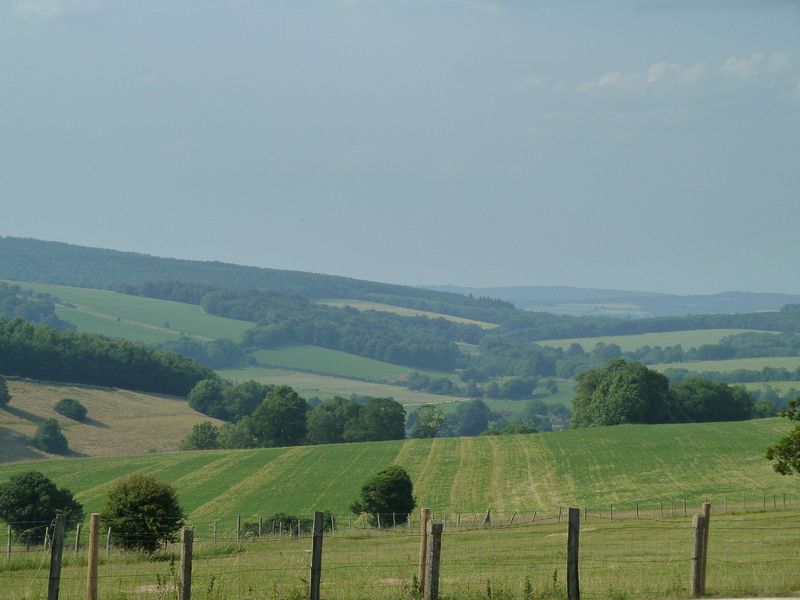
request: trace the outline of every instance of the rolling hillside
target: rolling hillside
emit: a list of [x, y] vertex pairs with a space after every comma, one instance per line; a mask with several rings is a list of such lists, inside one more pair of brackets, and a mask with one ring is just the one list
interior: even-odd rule
[[[77, 455], [96, 457], [133, 455], [151, 452], [165, 452], [177, 450], [180, 442], [191, 430], [194, 424], [206, 421], [220, 422], [190, 409], [184, 399], [122, 390], [73, 385], [63, 385], [9, 379], [8, 384], [13, 399], [5, 409], [0, 409], [0, 463], [51, 457], [29, 446], [28, 439], [35, 433], [38, 423], [47, 418], [57, 418], [68, 441], [70, 449]], [[64, 397], [77, 399], [89, 410], [86, 423], [79, 423], [55, 413], [53, 406]]]
[[800, 481], [774, 474], [764, 457], [764, 449], [789, 428], [780, 418], [736, 423], [627, 426], [575, 430], [546, 434], [469, 438], [452, 438], [252, 450], [175, 453], [136, 457], [46, 461], [33, 464], [16, 464], [0, 467], [0, 481], [34, 467], [74, 491], [89, 511], [99, 509], [111, 481], [135, 471], [145, 471], [175, 484], [184, 507], [197, 519], [218, 518], [230, 515], [270, 514], [279, 511], [307, 513], [314, 509], [328, 509], [343, 514], [367, 476], [392, 463], [403, 465], [412, 474], [418, 503], [435, 509], [466, 512], [492, 510], [505, 513], [578, 504], [598, 511], [613, 502], [618, 510], [630, 510], [635, 502], [657, 502], [658, 498], [686, 498], [695, 503], [705, 497], [739, 499], [746, 493], [753, 501], [764, 493], [786, 493], [795, 501], [800, 493]]

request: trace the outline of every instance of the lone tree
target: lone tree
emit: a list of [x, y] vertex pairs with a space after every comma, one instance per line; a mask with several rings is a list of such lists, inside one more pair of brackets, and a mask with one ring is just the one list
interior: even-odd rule
[[800, 397], [789, 402], [786, 408], [781, 412], [781, 416], [797, 423], [793, 429], [779, 440], [776, 444], [768, 448], [766, 454], [767, 459], [773, 462], [773, 466], [774, 470], [782, 475], [790, 475], [795, 472], [800, 474]]
[[59, 424], [55, 419], [45, 419], [39, 426], [32, 440], [33, 445], [38, 449], [53, 454], [65, 454], [68, 450], [68, 443], [66, 438], [61, 431]]
[[308, 408], [306, 401], [301, 397], [289, 386], [277, 386], [264, 400], [260, 406], [253, 413], [251, 423], [251, 430], [259, 445], [266, 447], [291, 446], [301, 444], [305, 439], [307, 432], [306, 415]]
[[30, 471], [11, 477], [8, 482], [0, 485], [0, 517], [9, 524], [17, 537], [29, 543], [40, 542], [44, 537], [46, 528], [55, 517], [57, 511], [65, 512], [67, 526], [72, 526], [83, 520], [83, 507], [75, 499], [69, 490], [57, 487], [55, 483], [37, 471]]
[[104, 518], [113, 532], [115, 544], [127, 549], [144, 551], [151, 554], [164, 545], [177, 540], [177, 533], [184, 524], [184, 514], [178, 502], [176, 492], [172, 486], [158, 481], [154, 478], [143, 474], [134, 474], [117, 482], [109, 492], [102, 513]]
[[184, 438], [180, 445], [180, 450], [207, 450], [219, 448], [219, 430], [212, 422], [203, 422], [193, 426], [191, 433]]
[[0, 376], [0, 407], [4, 407], [10, 402], [11, 398], [10, 393], [8, 389], [7, 383], [4, 377]]
[[405, 523], [409, 515], [416, 505], [413, 495], [413, 485], [409, 474], [401, 467], [397, 465], [392, 465], [371, 476], [362, 486], [360, 496], [351, 506], [351, 511], [356, 514], [365, 514], [368, 522], [373, 526], [378, 525], [379, 520], [378, 515], [384, 515], [379, 524], [384, 528], [392, 523]]

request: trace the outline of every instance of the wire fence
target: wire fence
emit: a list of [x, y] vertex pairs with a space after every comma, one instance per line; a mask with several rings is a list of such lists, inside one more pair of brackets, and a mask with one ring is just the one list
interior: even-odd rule
[[[568, 530], [566, 509], [499, 514], [488, 511], [468, 513], [433, 513], [432, 518], [444, 525], [441, 543], [440, 588], [444, 598], [495, 600], [565, 598]], [[580, 594], [587, 598], [638, 598], [691, 597], [692, 517], [698, 506], [687, 507], [686, 516], [680, 502], [674, 511], [649, 510], [632, 510], [582, 511], [580, 518]], [[313, 537], [306, 518], [288, 522], [226, 515], [187, 523], [193, 527], [192, 598], [212, 600], [227, 598], [259, 599], [308, 598]], [[321, 597], [334, 600], [419, 598], [420, 514], [415, 512], [410, 520], [391, 514], [382, 515], [381, 528], [369, 524], [370, 518], [341, 515], [326, 518], [323, 547]], [[787, 508], [748, 513], [714, 506], [709, 533], [707, 594], [712, 595], [787, 595], [800, 589], [800, 510]], [[152, 555], [124, 549], [143, 534], [109, 531], [101, 520], [97, 580], [100, 598], [118, 600], [178, 598], [181, 544], [173, 542]], [[52, 522], [13, 523], [14, 531], [44, 531], [41, 537], [11, 535], [0, 568], [0, 598], [30, 599], [47, 597], [52, 545]], [[88, 534], [75, 528], [64, 536], [59, 599], [87, 598]]]

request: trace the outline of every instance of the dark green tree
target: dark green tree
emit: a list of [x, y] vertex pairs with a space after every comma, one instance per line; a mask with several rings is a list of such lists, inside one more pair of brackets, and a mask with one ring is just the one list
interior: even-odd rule
[[407, 521], [408, 516], [414, 508], [416, 504], [413, 494], [413, 485], [409, 474], [401, 467], [397, 465], [392, 465], [371, 476], [362, 486], [359, 498], [351, 506], [351, 511], [356, 514], [365, 514], [368, 522], [374, 526], [378, 524], [378, 515], [381, 515], [380, 523], [382, 527], [389, 526], [393, 521], [392, 517], [394, 514], [394, 522], [399, 524]]
[[0, 518], [10, 525], [17, 536], [27, 542], [37, 542], [43, 539], [46, 528], [55, 517], [57, 511], [65, 512], [67, 526], [73, 526], [83, 520], [83, 507], [75, 499], [69, 490], [57, 487], [55, 483], [37, 471], [30, 471], [11, 477], [6, 483], [0, 484]]
[[465, 436], [475, 436], [479, 435], [488, 428], [492, 413], [483, 400], [477, 399], [459, 403], [454, 414], [448, 418], [451, 423], [451, 428], [456, 435]]
[[228, 419], [229, 415], [224, 402], [225, 397], [224, 392], [225, 384], [217, 377], [201, 380], [193, 387], [187, 396], [188, 403], [191, 408], [206, 415], [222, 419]]
[[390, 398], [370, 398], [366, 405], [361, 407], [358, 418], [347, 423], [342, 437], [347, 441], [371, 441], [401, 439], [405, 439], [405, 410], [401, 404]]
[[59, 424], [55, 419], [46, 419], [40, 423], [32, 440], [33, 445], [40, 450], [53, 454], [65, 454], [68, 450], [68, 441], [61, 431]]
[[87, 409], [77, 400], [70, 398], [63, 398], [54, 405], [54, 411], [68, 418], [81, 422], [85, 421], [87, 414]]
[[785, 409], [781, 412], [781, 416], [795, 423], [794, 429], [779, 439], [776, 444], [767, 449], [766, 456], [773, 464], [774, 470], [784, 476], [800, 472], [800, 397], [790, 401]]
[[308, 413], [308, 442], [315, 444], [338, 443], [345, 441], [344, 432], [348, 425], [358, 420], [362, 406], [350, 398], [335, 397], [320, 404]]
[[754, 404], [752, 396], [741, 386], [730, 386], [724, 383], [716, 383], [703, 379], [695, 378], [673, 386], [671, 390], [674, 395], [677, 409], [681, 411], [686, 420], [701, 422], [743, 420], [752, 418], [754, 410]]
[[626, 423], [661, 423], [669, 421], [672, 417], [671, 399], [668, 380], [664, 375], [649, 369], [637, 362], [628, 362], [622, 359], [615, 359], [596, 369], [591, 369], [578, 374], [573, 403], [572, 425], [576, 427], [584, 427], [600, 425], [614, 425]]
[[0, 376], [0, 407], [3, 407], [9, 404], [11, 397], [10, 393], [8, 389], [7, 383], [4, 377]]
[[308, 406], [305, 400], [301, 397], [289, 386], [278, 386], [267, 396], [259, 407], [254, 412], [251, 419], [251, 430], [254, 437], [260, 446], [268, 447], [291, 446], [301, 444], [305, 439], [307, 433], [306, 414]]
[[105, 521], [112, 530], [114, 543], [122, 548], [152, 553], [164, 545], [177, 540], [177, 533], [184, 523], [184, 514], [179, 504], [175, 490], [171, 485], [158, 481], [154, 478], [143, 474], [134, 474], [118, 481], [109, 492], [102, 513]]
[[180, 445], [181, 450], [209, 450], [219, 448], [219, 430], [212, 422], [203, 422], [193, 426], [191, 433], [184, 438]]

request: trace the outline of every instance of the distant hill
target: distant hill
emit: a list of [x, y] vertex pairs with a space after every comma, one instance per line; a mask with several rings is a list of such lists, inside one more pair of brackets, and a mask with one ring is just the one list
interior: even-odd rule
[[163, 258], [145, 254], [79, 246], [64, 243], [12, 237], [0, 237], [0, 279], [59, 284], [102, 289], [119, 289], [123, 286], [158, 281], [176, 281], [199, 284], [231, 290], [259, 290], [285, 295], [300, 295], [309, 299], [359, 299], [385, 303], [493, 322], [497, 311], [514, 311], [511, 304], [496, 300], [473, 298], [456, 293], [438, 292], [409, 286], [367, 281], [329, 275], [237, 265], [228, 263]]
[[505, 300], [524, 310], [551, 312], [557, 314], [584, 316], [592, 315], [631, 318], [643, 318], [648, 317], [746, 313], [778, 310], [784, 305], [800, 302], [800, 295], [744, 292], [733, 291], [707, 295], [678, 295], [647, 292], [555, 286], [525, 286], [477, 288], [443, 285], [424, 287], [436, 291], [472, 295], [478, 297], [485, 296]]

